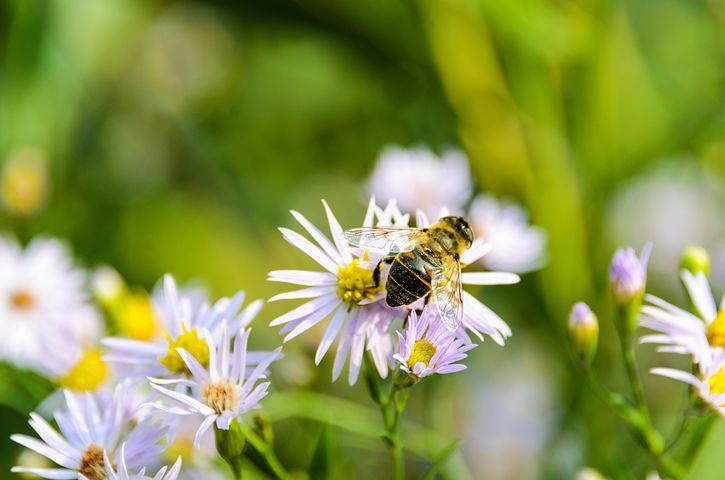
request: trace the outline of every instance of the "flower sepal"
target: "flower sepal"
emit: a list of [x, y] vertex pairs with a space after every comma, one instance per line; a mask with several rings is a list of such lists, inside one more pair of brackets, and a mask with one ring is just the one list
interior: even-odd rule
[[245, 443], [245, 439], [240, 427], [239, 422], [235, 419], [230, 424], [228, 430], [220, 429], [215, 424], [214, 429], [215, 444], [217, 451], [221, 457], [225, 460], [232, 470], [235, 478], [241, 478], [242, 464]]
[[413, 373], [409, 373], [401, 369], [397, 371], [396, 375], [394, 377], [394, 384], [395, 388], [399, 390], [403, 390], [411, 387], [418, 383], [422, 379]]

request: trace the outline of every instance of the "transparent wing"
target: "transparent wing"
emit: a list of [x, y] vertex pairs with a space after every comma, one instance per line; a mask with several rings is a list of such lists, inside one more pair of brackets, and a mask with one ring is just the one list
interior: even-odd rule
[[461, 269], [460, 262], [456, 259], [451, 257], [444, 259], [441, 267], [434, 269], [432, 273], [432, 292], [439, 312], [442, 320], [445, 325], [450, 331], [454, 331], [458, 329], [461, 323], [463, 315], [462, 294]]
[[410, 227], [363, 227], [350, 229], [343, 232], [343, 236], [348, 243], [353, 246], [360, 247], [387, 253], [397, 253], [409, 251], [413, 249], [417, 241], [423, 236], [425, 229], [414, 228]]

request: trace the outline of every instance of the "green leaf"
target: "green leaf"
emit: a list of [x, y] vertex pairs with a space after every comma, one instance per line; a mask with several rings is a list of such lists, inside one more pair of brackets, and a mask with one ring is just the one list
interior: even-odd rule
[[310, 479], [315, 480], [325, 480], [334, 478], [335, 464], [335, 447], [332, 428], [326, 422], [322, 427], [318, 441], [310, 463], [309, 472]]
[[7, 363], [2, 362], [0, 365], [0, 403], [17, 411], [22, 414], [26, 415], [30, 412], [44, 399], [53, 392], [54, 388], [53, 384], [47, 379], [34, 372], [26, 370], [21, 370]]

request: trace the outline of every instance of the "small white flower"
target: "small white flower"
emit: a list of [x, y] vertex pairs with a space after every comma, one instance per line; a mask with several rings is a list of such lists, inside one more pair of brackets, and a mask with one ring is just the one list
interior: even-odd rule
[[677, 307], [653, 295], [645, 295], [646, 304], [641, 308], [640, 325], [659, 333], [642, 336], [640, 343], [654, 343], [663, 345], [657, 350], [661, 351], [692, 355], [695, 363], [706, 366], [712, 361], [712, 357], [722, 352], [725, 347], [725, 294], [722, 298], [718, 309], [706, 276], [701, 272], [694, 274], [684, 269], [679, 273], [697, 313], [696, 315]]
[[[150, 341], [144, 341], [120, 337], [108, 337], [100, 342], [108, 348], [108, 352], [103, 358], [109, 362], [122, 368], [128, 375], [143, 378], [148, 376], [163, 377], [173, 377], [188, 372], [185, 364], [176, 352], [176, 348], [181, 347], [185, 349], [205, 366], [208, 361], [209, 356], [206, 343], [200, 334], [201, 330], [207, 330], [216, 335], [222, 318], [228, 320], [231, 328], [238, 330], [246, 326], [252, 321], [263, 305], [262, 301], [258, 300], [241, 309], [245, 296], [244, 292], [239, 292], [232, 298], [222, 298], [211, 306], [208, 301], [201, 299], [196, 292], [180, 293], [177, 289], [172, 276], [166, 275], [163, 280], [164, 302], [160, 305], [156, 301], [155, 308], [164, 329], [158, 336]], [[264, 352], [250, 352], [248, 362], [253, 363], [264, 355]]]
[[437, 311], [433, 314], [434, 309], [426, 308], [419, 318], [415, 312], [411, 312], [404, 334], [397, 333], [400, 341], [399, 350], [393, 357], [401, 364], [400, 369], [414, 376], [418, 379], [434, 374], [444, 374], [457, 372], [466, 369], [465, 365], [457, 363], [467, 357], [466, 353], [477, 345], [456, 337], [456, 332], [450, 332], [438, 316]]
[[712, 357], [712, 361], [708, 365], [703, 364], [699, 366], [699, 374], [696, 376], [689, 372], [670, 368], [656, 368], [650, 369], [651, 373], [667, 377], [690, 384], [701, 399], [722, 416], [725, 416], [725, 354], [721, 351]]
[[[463, 295], [463, 314], [462, 325], [457, 334], [466, 336], [465, 329], [471, 330], [480, 340], [484, 340], [482, 334], [489, 335], [498, 345], [504, 345], [506, 339], [512, 335], [510, 328], [499, 316], [476, 298], [464, 290]], [[462, 285], [503, 285], [514, 284], [520, 281], [520, 277], [516, 274], [507, 272], [467, 272], [463, 271], [461, 277]], [[476, 262], [489, 252], [490, 248], [484, 239], [476, 238], [472, 246], [460, 257], [462, 269]], [[416, 223], [418, 227], [429, 227], [431, 224], [424, 212], [418, 210]], [[442, 214], [447, 214], [447, 210], [443, 209]]]
[[99, 337], [102, 329], [102, 323], [99, 313], [89, 304], [89, 297], [84, 290], [85, 276], [84, 272], [75, 268], [69, 251], [63, 243], [53, 239], [35, 238], [24, 250], [12, 239], [0, 237], [0, 331], [0, 358], [12, 362], [21, 367], [34, 369], [46, 374], [50, 374], [44, 361], [49, 348], [49, 341], [61, 335], [71, 343], [87, 343]]
[[[351, 385], [357, 381], [365, 349], [371, 352], [379, 373], [383, 378], [387, 376], [389, 360], [392, 354], [392, 342], [389, 330], [391, 322], [406, 315], [403, 311], [390, 309], [380, 303], [386, 294], [381, 285], [375, 286], [373, 276], [377, 262], [381, 257], [349, 247], [343, 238], [343, 230], [328, 205], [323, 201], [333, 242], [299, 213], [292, 211], [294, 217], [317, 243], [317, 245], [296, 232], [285, 228], [279, 228], [285, 239], [317, 262], [326, 271], [288, 270], [277, 270], [269, 273], [269, 280], [300, 285], [306, 288], [276, 295], [270, 301], [289, 299], [313, 299], [271, 321], [270, 326], [284, 325], [280, 333], [287, 333], [284, 342], [288, 341], [311, 328], [326, 318], [332, 317], [318, 348], [314, 360], [318, 365], [336, 338], [340, 337], [334, 361], [332, 375], [333, 381], [338, 378], [349, 355], [350, 363], [348, 380]], [[373, 226], [377, 212], [380, 219], [387, 224], [401, 225], [409, 219], [401, 213], [393, 202], [384, 209], [380, 209], [371, 198], [362, 226], [367, 227]], [[354, 256], [353, 252], [359, 253], [359, 257]]]
[[629, 247], [625, 247], [617, 249], [614, 255], [610, 268], [610, 284], [615, 300], [621, 304], [629, 304], [634, 299], [639, 296], [640, 299], [646, 287], [647, 271], [647, 267], [652, 246], [651, 242], [643, 248], [639, 258], [633, 248]]
[[164, 466], [159, 469], [156, 475], [148, 478], [145, 474], [145, 468], [143, 468], [136, 474], [131, 474], [127, 465], [125, 457], [125, 444], [122, 444], [121, 447], [117, 470], [113, 468], [113, 463], [108, 456], [107, 452], [104, 450], [104, 462], [109, 480], [177, 480], [181, 469], [181, 457], [178, 458], [171, 468]]
[[78, 395], [64, 391], [67, 410], [55, 412], [54, 417], [60, 429], [60, 433], [53, 429], [46, 420], [36, 413], [31, 413], [30, 425], [40, 437], [41, 440], [25, 435], [17, 434], [11, 436], [12, 440], [50, 459], [62, 468], [47, 468], [13, 467], [11, 471], [35, 474], [43, 478], [54, 479], [74, 479], [101, 480], [106, 478], [106, 462], [104, 458], [104, 450], [108, 452], [107, 456], [113, 463], [120, 458], [120, 445], [125, 442], [125, 462], [129, 468], [141, 468], [155, 460], [164, 448], [160, 443], [167, 433], [167, 427], [146, 419], [132, 426], [130, 418], [126, 418], [123, 406], [123, 392], [120, 387], [115, 390], [111, 403], [102, 409], [92, 394]]
[[406, 149], [399, 146], [388, 146], [382, 150], [368, 184], [369, 192], [384, 202], [396, 199], [403, 210], [410, 212], [421, 209], [430, 215], [436, 214], [442, 206], [447, 206], [458, 212], [469, 199], [472, 193], [472, 181], [467, 159], [464, 153], [459, 150], [448, 150], [439, 157], [427, 148], [416, 148]]
[[517, 273], [525, 273], [540, 268], [544, 262], [546, 242], [546, 236], [543, 229], [529, 225], [527, 213], [521, 206], [510, 202], [499, 202], [493, 195], [479, 195], [474, 200], [470, 208], [469, 213], [472, 228], [477, 237], [482, 238], [491, 248], [490, 252], [480, 260], [485, 267], [495, 270], [502, 270]]
[[[218, 341], [214, 340], [208, 330], [202, 328], [201, 333], [207, 343], [209, 354], [208, 369], [201, 365], [195, 356], [182, 348], [177, 348], [178, 352], [191, 373], [191, 379], [171, 379], [149, 378], [152, 388], [165, 398], [173, 401], [171, 406], [157, 402], [150, 404], [158, 409], [177, 415], [198, 415], [205, 417], [197, 430], [194, 440], [195, 449], [199, 447], [203, 435], [215, 422], [218, 429], [228, 430], [232, 421], [237, 417], [252, 409], [259, 408], [258, 402], [266, 395], [270, 382], [264, 382], [256, 385], [258, 380], [265, 378], [265, 373], [270, 364], [280, 357], [281, 347], [268, 354], [247, 376], [247, 342], [250, 330], [239, 331], [234, 340], [234, 349], [230, 352], [230, 342], [226, 322], [223, 322]], [[169, 389], [164, 386], [187, 387], [185, 392]]]

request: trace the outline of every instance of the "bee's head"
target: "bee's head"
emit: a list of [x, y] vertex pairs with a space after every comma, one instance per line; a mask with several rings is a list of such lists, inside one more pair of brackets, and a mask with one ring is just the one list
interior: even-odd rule
[[442, 222], [450, 226], [458, 235], [463, 241], [466, 249], [470, 248], [473, 242], [474, 238], [473, 232], [468, 222], [463, 217], [457, 216], [444, 216], [438, 222]]

